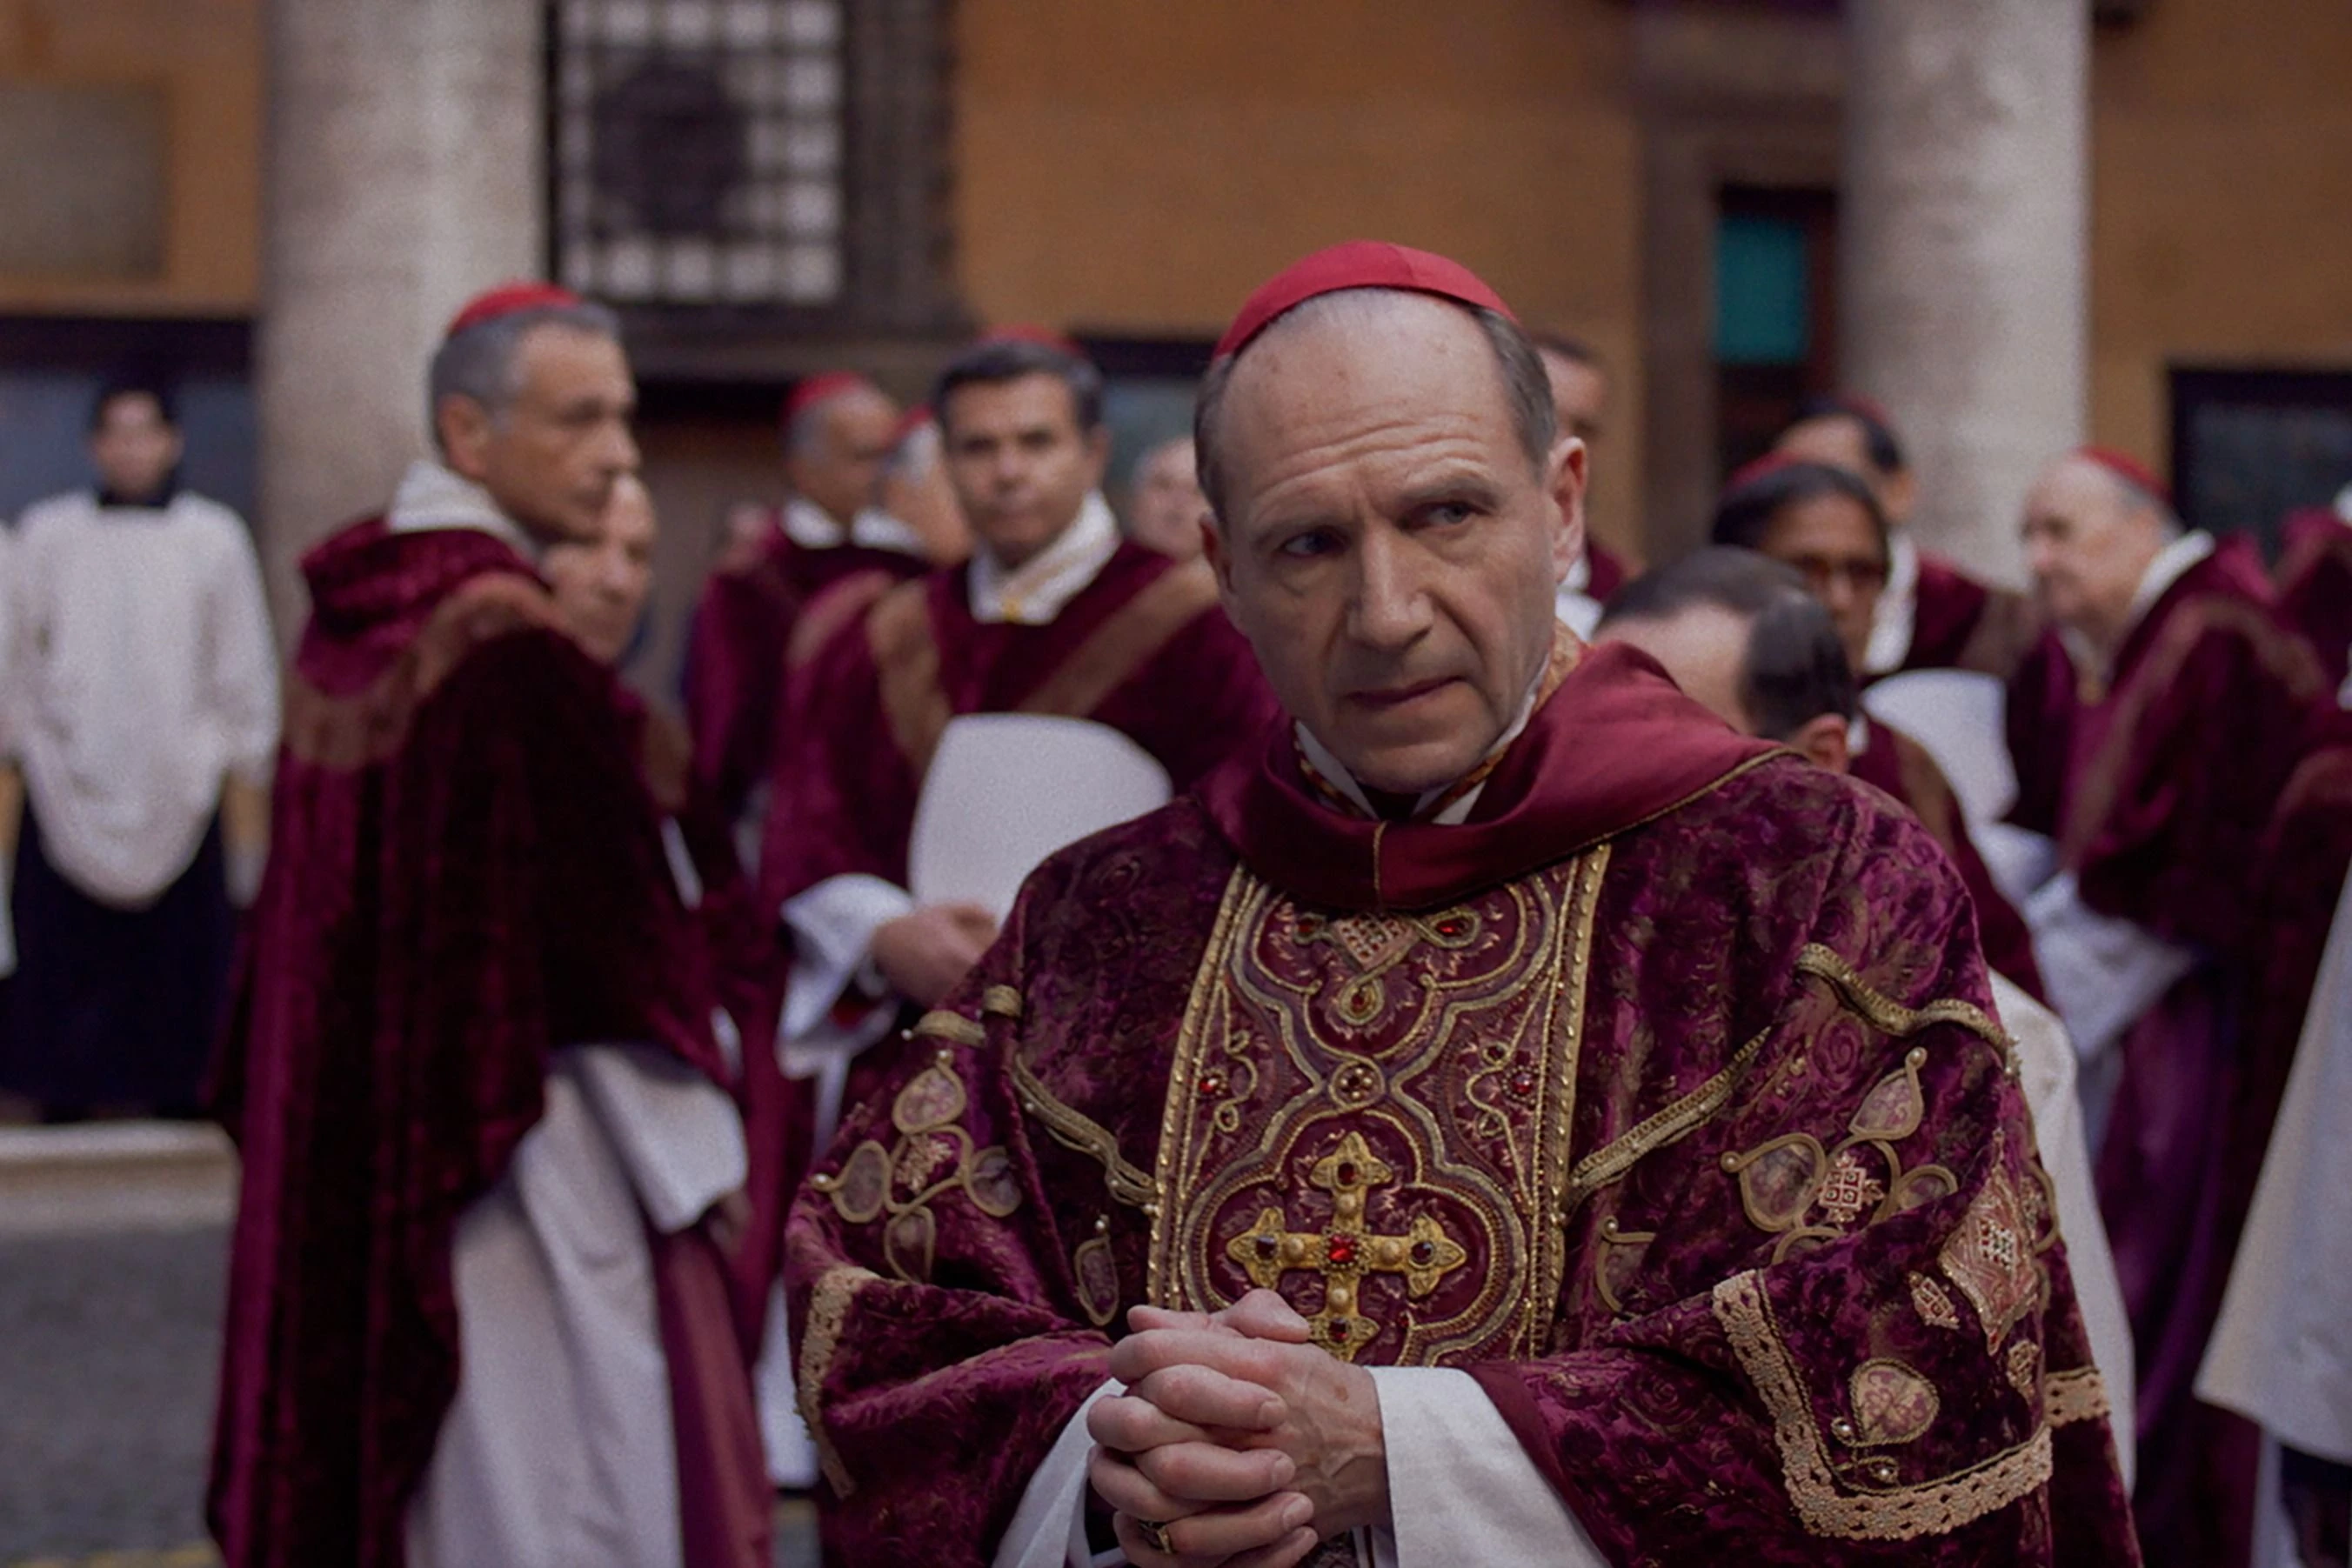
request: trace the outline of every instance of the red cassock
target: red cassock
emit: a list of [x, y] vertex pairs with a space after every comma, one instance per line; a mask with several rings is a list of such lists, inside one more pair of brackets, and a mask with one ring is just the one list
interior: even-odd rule
[[786, 667], [800, 617], [812, 601], [844, 582], [857, 580], [868, 601], [883, 589], [928, 571], [926, 560], [897, 551], [851, 544], [816, 549], [796, 544], [777, 526], [751, 564], [712, 573], [690, 622], [685, 669], [685, 695], [698, 783], [729, 821], [737, 817], [770, 765], [779, 727], [787, 718], [782, 707]]
[[1873, 718], [1864, 747], [1852, 758], [1852, 775], [1888, 793], [1914, 813], [1951, 857], [1966, 886], [1975, 912], [1980, 942], [1988, 964], [2036, 998], [2046, 1001], [2046, 992], [2023, 917], [1995, 883], [1974, 843], [1952, 788], [1931, 755], [1913, 738]]
[[2025, 595], [1983, 584], [1944, 558], [1922, 550], [1916, 590], [1913, 636], [1899, 670], [1965, 669], [2008, 677], [2042, 631], [2038, 613]]
[[2326, 678], [2334, 688], [2343, 686], [2352, 657], [2352, 528], [2331, 508], [2309, 508], [2288, 517], [2284, 527], [2284, 549], [2275, 572], [2280, 612], [2312, 644]]
[[[216, 1086], [243, 1161], [208, 1516], [230, 1568], [402, 1567], [404, 1519], [457, 1385], [460, 1349], [450, 1254], [457, 1218], [493, 1186], [540, 1115], [551, 1051], [574, 1042], [650, 1042], [720, 1079], [706, 957], [666, 862], [641, 714], [559, 628], [545, 588], [507, 544], [469, 529], [394, 533], [374, 520], [337, 534], [304, 561], [315, 609], [294, 661], [274, 800], [273, 854], [242, 951]], [[695, 1512], [727, 1476], [688, 1468], [715, 1461], [758, 1477], [757, 1435], [718, 1250], [698, 1228], [655, 1244], [656, 1286], [679, 1420], [682, 1495], [690, 1547], [717, 1521]], [[688, 1562], [742, 1562], [752, 1541], [738, 1533], [727, 1553]], [[765, 1531], [764, 1507], [740, 1526]]]
[[2308, 648], [2278, 621], [2257, 561], [2227, 543], [2178, 578], [2128, 634], [2104, 690], [2077, 670], [2054, 633], [2037, 645], [2012, 682], [2007, 723], [2021, 789], [2013, 821], [2056, 840], [2060, 867], [2075, 873], [2084, 904], [2200, 955], [2200, 963], [2123, 1035], [2122, 1072], [2098, 1160], [2097, 1185], [2133, 1328], [2140, 1372], [2137, 1506], [2150, 1562], [2216, 1568], [2244, 1562], [2252, 1506], [2254, 1434], [2251, 1425], [2193, 1400], [2190, 1388], [2218, 1310], [2341, 880], [2320, 894], [2283, 879], [2281, 846], [2328, 832], [2324, 808], [2282, 821], [2278, 810], [2331, 706]]
[[969, 610], [968, 567], [950, 568], [891, 591], [818, 652], [797, 674], [792, 701], [797, 719], [776, 758], [761, 866], [762, 904], [770, 909], [830, 876], [866, 873], [904, 887], [913, 820], [926, 768], [949, 719], [968, 714], [1024, 713], [1093, 719], [1123, 732], [1167, 768], [1178, 789], [1187, 788], [1233, 751], [1254, 741], [1277, 711], [1248, 646], [1219, 608], [1213, 576], [1202, 562], [1181, 564], [1125, 541], [1096, 577], [1047, 624], [982, 623]]
[[1942, 849], [1875, 791], [1729, 732], [1630, 649], [1562, 646], [1550, 693], [1457, 828], [1343, 816], [1279, 730], [1166, 809], [1072, 846], [1032, 876], [996, 946], [946, 1005], [917, 1026], [920, 1052], [851, 1117], [793, 1211], [787, 1260], [803, 1401], [841, 1503], [831, 1544], [842, 1563], [987, 1563], [1039, 1462], [1102, 1371], [1131, 1304], [1214, 1309], [1261, 1285], [1283, 1292], [1329, 1352], [1365, 1365], [1457, 1365], [1475, 1376], [1539, 1471], [1614, 1563], [2134, 1563], [2099, 1385], [1961, 888]]

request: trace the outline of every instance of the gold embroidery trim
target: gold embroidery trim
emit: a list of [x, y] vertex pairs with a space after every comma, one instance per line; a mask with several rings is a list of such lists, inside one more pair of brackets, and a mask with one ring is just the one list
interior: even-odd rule
[[1728, 1102], [1772, 1032], [1762, 1030], [1738, 1050], [1721, 1071], [1601, 1149], [1578, 1163], [1570, 1173], [1560, 1217], [1563, 1222], [1593, 1192], [1622, 1177], [1644, 1156], [1678, 1141], [1717, 1115]]
[[1123, 1157], [1113, 1134], [1090, 1118], [1055, 1098], [1017, 1054], [1011, 1058], [1011, 1073], [1024, 1110], [1037, 1118], [1055, 1140], [1070, 1149], [1091, 1157], [1103, 1166], [1107, 1186], [1115, 1200], [1155, 1214], [1160, 1190], [1159, 1181]]
[[1247, 903], [1251, 880], [1244, 867], [1237, 864], [1229, 880], [1192, 985], [1180, 1029], [1164, 1099], [1162, 1122], [1156, 1156], [1156, 1175], [1151, 1183], [1154, 1225], [1147, 1263], [1146, 1301], [1156, 1307], [1171, 1305], [1164, 1272], [1166, 1207], [1159, 1198], [1175, 1181], [1180, 1126], [1191, 1096], [1207, 1018], [1223, 978], [1223, 961], [1243, 906]]
[[2053, 1447], [2049, 1426], [2040, 1426], [2027, 1441], [1968, 1469], [1936, 1481], [1851, 1495], [1841, 1493], [1798, 1374], [1778, 1333], [1759, 1277], [1753, 1270], [1720, 1281], [1711, 1293], [1714, 1313], [1772, 1419], [1787, 1492], [1804, 1529], [1817, 1536], [1853, 1540], [1906, 1541], [1950, 1532], [2032, 1492], [2047, 1482], [2053, 1470]]
[[866, 1270], [852, 1265], [837, 1265], [820, 1277], [814, 1291], [801, 1352], [798, 1383], [798, 1404], [819, 1456], [821, 1467], [838, 1496], [845, 1499], [855, 1492], [855, 1483], [830, 1438], [821, 1407], [822, 1386], [835, 1355], [849, 1308], [858, 1291], [880, 1277]]
[[951, 1011], [942, 1009], [925, 1013], [911, 1031], [916, 1035], [942, 1040], [970, 1048], [977, 1048], [986, 1044], [986, 1033], [982, 1024]]
[[2096, 1368], [2089, 1366], [2048, 1374], [2042, 1382], [2045, 1420], [2053, 1427], [2111, 1416], [2111, 1407], [2102, 1375]]
[[995, 985], [987, 988], [982, 993], [982, 1015], [998, 1017], [1016, 1021], [1023, 1016], [1024, 998], [1016, 988], [1006, 985]]
[[2004, 1029], [1979, 1008], [1958, 998], [1937, 999], [1916, 1009], [1901, 1004], [1869, 985], [1844, 959], [1824, 946], [1811, 943], [1800, 951], [1795, 962], [1797, 972], [1822, 980], [1835, 990], [1848, 1008], [1881, 1032], [1906, 1039], [1937, 1024], [1954, 1024], [1976, 1035], [1994, 1048], [2013, 1075], [2016, 1059], [2013, 1043]]

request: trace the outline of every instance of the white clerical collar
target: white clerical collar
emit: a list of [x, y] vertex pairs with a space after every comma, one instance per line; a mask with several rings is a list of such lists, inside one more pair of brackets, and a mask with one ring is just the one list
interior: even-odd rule
[[1917, 586], [1921, 569], [1918, 548], [1906, 531], [1889, 530], [1888, 579], [1877, 602], [1864, 660], [1865, 676], [1885, 675], [1901, 668], [1908, 655], [1916, 630]]
[[[1378, 820], [1381, 815], [1352, 774], [1304, 724], [1293, 723], [1297, 742], [1312, 769], [1368, 818]], [[1530, 685], [1513, 723], [1473, 769], [1474, 773], [1504, 753], [1528, 727], [1542, 694], [1544, 678], [1551, 662], [1548, 657]], [[1483, 779], [1427, 820], [1429, 825], [1453, 826], [1464, 823], [1486, 787]], [[1456, 787], [1454, 782], [1422, 792], [1415, 802], [1412, 820], [1421, 821], [1421, 813]]]
[[921, 538], [908, 523], [877, 507], [862, 509], [846, 528], [823, 508], [796, 496], [786, 502], [782, 514], [782, 529], [794, 545], [815, 551], [852, 545], [919, 557], [925, 553]]
[[2214, 553], [2215, 542], [2210, 535], [2200, 530], [2184, 534], [2162, 549], [2145, 570], [2109, 653], [2101, 653], [2087, 638], [2070, 629], [2061, 629], [2061, 641], [2079, 670], [2094, 672], [2103, 683], [2112, 676], [2112, 659], [2159, 599], [2190, 570]]
[[1063, 534], [1017, 568], [1006, 570], [983, 548], [974, 551], [969, 575], [969, 607], [975, 620], [982, 623], [1049, 624], [1100, 572], [1120, 547], [1117, 519], [1099, 492], [1089, 492]]
[[448, 528], [467, 528], [489, 534], [508, 544], [534, 564], [541, 559], [541, 546], [501, 510], [486, 489], [433, 461], [414, 461], [402, 478], [387, 515], [387, 528], [394, 533]]
[[1588, 550], [1581, 550], [1570, 568], [1566, 576], [1559, 585], [1561, 591], [1588, 596], [1591, 577], [1591, 568], [1590, 555]]

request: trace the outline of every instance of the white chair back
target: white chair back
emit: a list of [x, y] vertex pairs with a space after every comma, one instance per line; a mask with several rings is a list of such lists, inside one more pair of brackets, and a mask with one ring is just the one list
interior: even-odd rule
[[1863, 705], [1871, 717], [1902, 731], [1927, 748], [1951, 784], [1969, 827], [1998, 821], [2014, 802], [2018, 787], [2004, 737], [2005, 690], [1995, 676], [1964, 671], [1931, 670], [1896, 674], [1875, 684], [1864, 692]]

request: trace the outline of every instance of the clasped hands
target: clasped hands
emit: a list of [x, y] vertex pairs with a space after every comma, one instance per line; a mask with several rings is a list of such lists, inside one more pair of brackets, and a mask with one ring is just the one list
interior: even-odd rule
[[[1220, 1313], [1189, 1313], [1138, 1306], [1129, 1312], [1130, 1334], [1111, 1350], [1108, 1372], [1127, 1391], [1097, 1401], [1088, 1412], [1091, 1484], [1113, 1511], [1118, 1543], [1137, 1568], [1291, 1568], [1329, 1537], [1353, 1528], [1390, 1522], [1385, 1445], [1377, 1392], [1371, 1375], [1312, 1345], [1308, 1324], [1272, 1291], [1255, 1290]], [[1145, 1521], [1161, 1526], [1171, 1551], [1161, 1551], [1145, 1532]]]

